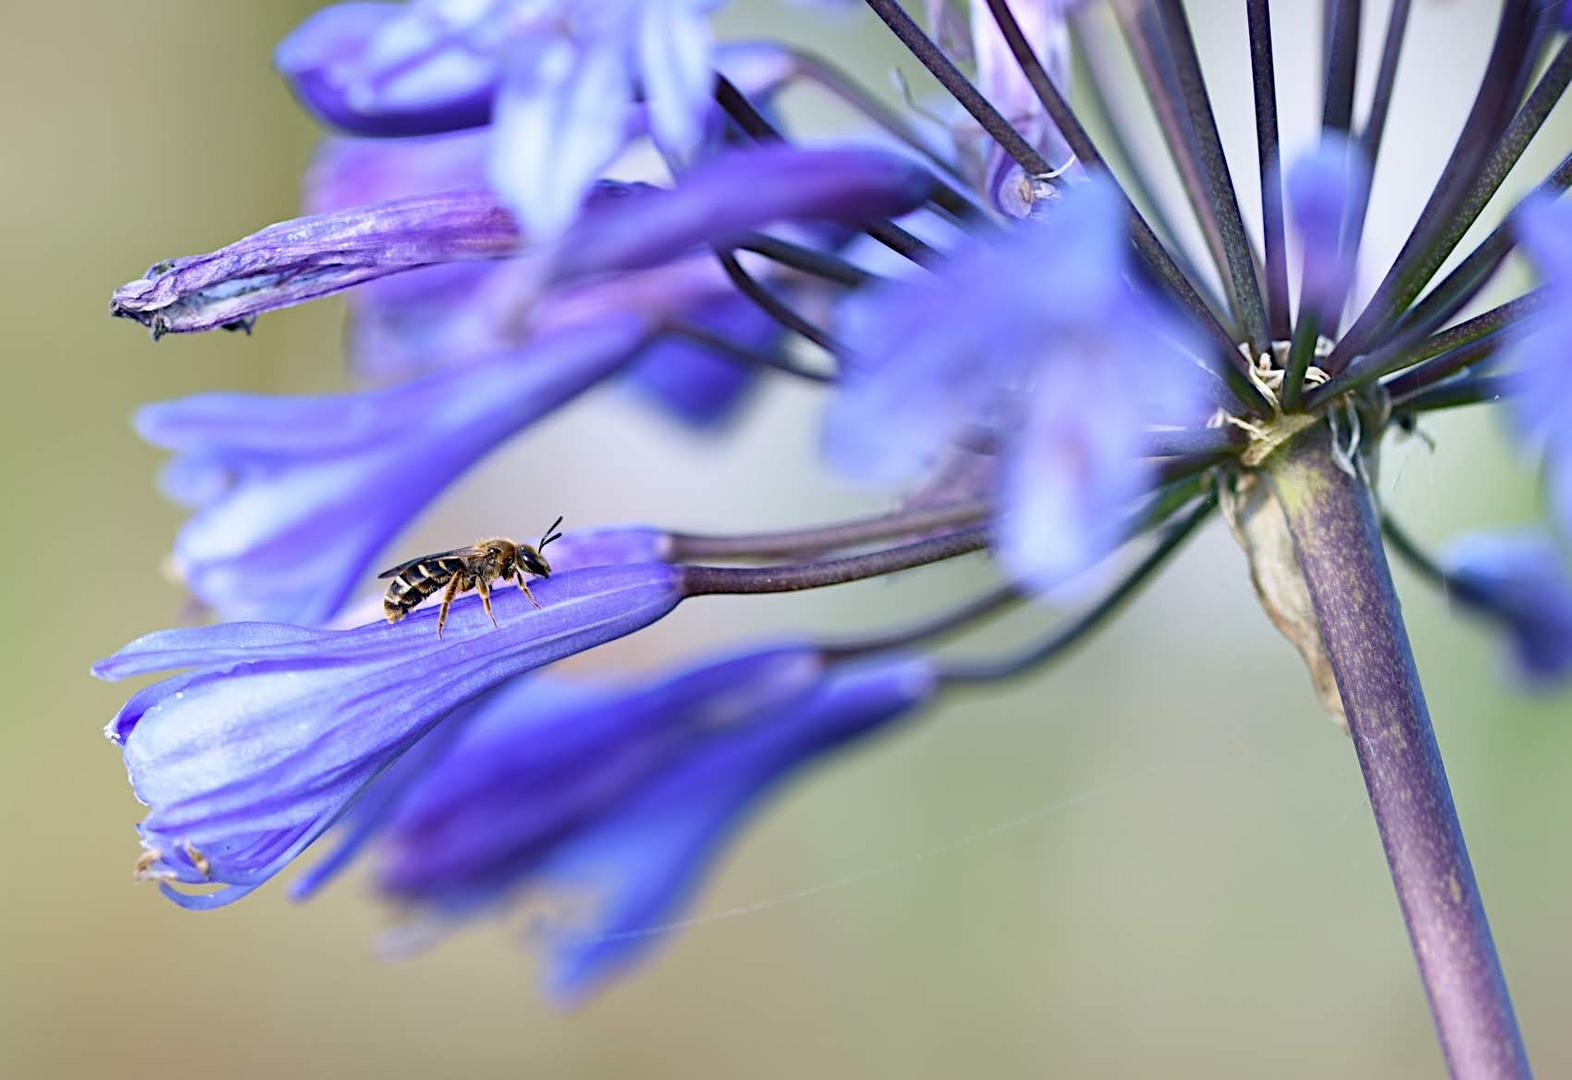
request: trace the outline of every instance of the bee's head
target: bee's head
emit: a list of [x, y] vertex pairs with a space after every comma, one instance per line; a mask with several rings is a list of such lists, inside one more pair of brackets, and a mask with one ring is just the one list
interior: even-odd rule
[[534, 548], [527, 545], [520, 545], [518, 556], [519, 566], [529, 575], [542, 578], [549, 577], [552, 572], [549, 562]]
[[550, 576], [552, 572], [551, 566], [542, 553], [543, 548], [553, 541], [560, 538], [562, 534], [556, 530], [564, 518], [560, 516], [548, 529], [536, 547], [523, 544], [519, 545], [518, 559], [521, 566], [526, 572], [536, 577], [545, 578]]

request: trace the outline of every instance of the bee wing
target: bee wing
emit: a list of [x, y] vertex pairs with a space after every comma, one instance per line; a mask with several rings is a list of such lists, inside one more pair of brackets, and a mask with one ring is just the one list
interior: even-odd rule
[[483, 553], [481, 549], [475, 546], [469, 546], [441, 552], [426, 554], [409, 560], [384, 571], [377, 576], [380, 580], [394, 577], [418, 564], [440, 559], [456, 557], [467, 558], [477, 556]]

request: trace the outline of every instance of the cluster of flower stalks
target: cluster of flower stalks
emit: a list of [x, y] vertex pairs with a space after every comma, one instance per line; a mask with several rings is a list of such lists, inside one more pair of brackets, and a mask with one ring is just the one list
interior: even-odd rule
[[[1358, 0], [1323, 0], [1320, 37], [1273, 40], [1269, 4], [1247, 0], [1232, 53], [1255, 89], [1249, 206], [1230, 173], [1189, 19], [1181, 1], [972, 0], [804, 4], [800, 19], [866, 19], [901, 42], [931, 93], [895, 108], [869, 89], [884, 71], [845, 72], [796, 47], [712, 39], [713, 0], [415, 0], [325, 8], [279, 45], [274, 61], [306, 109], [332, 131], [307, 177], [306, 213], [206, 254], [165, 260], [115, 292], [111, 310], [163, 334], [252, 328], [261, 313], [343, 291], [351, 303], [350, 361], [367, 390], [313, 398], [212, 394], [143, 408], [137, 430], [172, 453], [163, 488], [191, 508], [173, 562], [213, 624], [150, 633], [96, 666], [105, 679], [175, 671], [134, 694], [109, 727], [147, 811], [138, 871], [186, 908], [216, 908], [259, 888], [319, 840], [333, 848], [293, 882], [304, 896], [364, 850], [385, 893], [435, 927], [556, 888], [593, 901], [545, 938], [552, 989], [571, 1000], [592, 992], [655, 945], [734, 833], [769, 793], [801, 771], [987, 682], [1035, 673], [1104, 622], [1211, 516], [1229, 519], [1268, 613], [1304, 655], [1323, 700], [1351, 733], [1449, 1064], [1461, 1074], [1522, 1074], [1527, 1065], [1386, 569], [1387, 546], [1506, 637], [1514, 671], [1541, 686], [1572, 672], [1572, 209], [1557, 200], [1572, 179], [1572, 155], [1542, 178], [1514, 168], [1572, 79], [1571, 4], [1503, 0], [1481, 71], [1444, 56], [1403, 56], [1411, 3], [1365, 20]], [[512, 586], [458, 598], [440, 635], [434, 602], [400, 621], [343, 628], [347, 601], [373, 592], [399, 533], [473, 463], [599, 385], [618, 380], [688, 424], [723, 427], [756, 382], [804, 380], [820, 390], [825, 461], [875, 489], [870, 517], [768, 534], [686, 535], [665, 523], [569, 528], [529, 600]], [[989, 560], [999, 584], [952, 611], [860, 641], [820, 628], [602, 686], [541, 669], [647, 626], [698, 597], [831, 587], [965, 556]], [[1412, 432], [1430, 410], [1499, 402], [1546, 481], [1551, 524], [1540, 533], [1468, 538], [1433, 556], [1378, 509], [1368, 481], [1387, 431]], [[1469, 112], [1430, 125], [1451, 153], [1389, 266], [1360, 256], [1372, 179], [1395, 166], [1382, 151], [1392, 93], [1413, 65], [1440, 65], [1479, 85]], [[1014, 655], [934, 650], [1012, 604], [1052, 593], [1041, 642]], [[784, 96], [803, 86], [846, 134], [830, 143], [795, 136]], [[1320, 130], [1280, 145], [1277, 101], [1282, 94], [1320, 101]], [[1277, 87], [1273, 61], [1287, 49], [1315, 51], [1316, 85]], [[1518, 253], [1538, 285], [1520, 296], [1497, 296]], [[1144, 146], [1115, 119], [1152, 114], [1164, 145]]]

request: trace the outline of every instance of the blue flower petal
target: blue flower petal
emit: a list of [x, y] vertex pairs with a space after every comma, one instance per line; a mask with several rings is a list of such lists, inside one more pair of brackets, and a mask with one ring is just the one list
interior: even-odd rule
[[400, 623], [334, 632], [281, 627], [216, 626], [152, 635], [98, 666], [99, 674], [113, 678], [144, 671], [157, 664], [190, 664], [194, 669], [137, 692], [109, 729], [122, 745], [134, 788], [150, 809], [140, 829], [149, 854], [148, 874], [194, 885], [254, 886], [272, 876], [342, 816], [362, 790], [453, 711], [510, 678], [641, 628], [668, 613], [681, 598], [681, 572], [661, 563], [566, 572], [536, 583], [538, 610], [513, 589], [499, 591], [492, 598], [499, 626], [494, 629], [474, 598], [454, 604], [444, 638], [434, 632], [435, 611], [420, 611]]
[[[759, 382], [757, 369], [716, 354], [713, 350], [680, 338], [654, 343], [628, 369], [628, 381], [677, 418], [697, 428], [711, 428], [733, 417]], [[777, 347], [784, 333], [778, 323], [749, 300], [733, 292], [716, 297], [692, 311], [688, 321], [750, 347], [767, 350]]]
[[518, 252], [522, 241], [516, 221], [488, 190], [467, 189], [407, 198], [277, 223], [213, 252], [170, 260], [151, 267], [143, 277], [120, 286], [112, 296], [110, 313], [148, 325], [154, 334], [199, 332], [248, 325], [260, 313], [290, 306], [392, 275], [436, 264], [501, 258]]
[[516, 354], [445, 370], [392, 389], [314, 398], [272, 398], [235, 394], [209, 395], [148, 407], [138, 415], [143, 435], [211, 468], [221, 464], [231, 481], [219, 497], [211, 492], [176, 541], [175, 563], [195, 596], [230, 617], [309, 623], [329, 619], [361, 580], [379, 551], [431, 500], [492, 448], [620, 369], [642, 347], [650, 328], [640, 316], [610, 313], [599, 322], [540, 337]]
[[497, 76], [496, 60], [474, 46], [484, 28], [449, 16], [440, 3], [418, 2], [409, 4], [347, 3], [330, 6], [310, 17], [280, 43], [274, 54], [275, 66], [290, 82], [301, 102], [324, 121], [350, 133], [373, 136], [404, 136], [434, 133], [482, 125], [489, 121]]
[[1529, 197], [1516, 213], [1514, 223], [1519, 240], [1541, 275], [1548, 300], [1536, 314], [1508, 329], [1509, 340], [1500, 360], [1501, 368], [1510, 373], [1513, 413], [1522, 437], [1532, 446], [1542, 450], [1549, 475], [1550, 503], [1564, 531], [1572, 536], [1572, 207], [1549, 196]]
[[1288, 212], [1303, 245], [1303, 274], [1301, 284], [1301, 307], [1330, 319], [1342, 305], [1356, 270], [1356, 252], [1349, 242], [1350, 219], [1364, 202], [1370, 179], [1370, 169], [1364, 149], [1349, 137], [1334, 132], [1324, 133], [1320, 144], [1294, 162], [1286, 173], [1286, 195]]
[[524, 44], [509, 67], [498, 98], [489, 175], [491, 182], [533, 236], [550, 237], [559, 234], [575, 217], [585, 192], [628, 141], [633, 84], [617, 42], [603, 38], [550, 37]]
[[635, 46], [641, 86], [649, 106], [651, 131], [662, 148], [679, 159], [688, 157], [696, 148], [704, 131], [702, 121], [713, 92], [715, 74], [711, 66], [711, 41], [707, 17], [708, 9], [716, 5], [698, 0], [644, 0], [639, 4]]
[[1455, 539], [1441, 554], [1441, 563], [1447, 575], [1450, 595], [1469, 610], [1498, 622], [1510, 637], [1513, 666], [1524, 683], [1541, 688], [1553, 687], [1572, 677], [1572, 576], [1565, 557], [1551, 536], [1538, 533], [1517, 534], [1475, 534]]
[[672, 919], [689, 900], [725, 845], [764, 798], [792, 775], [846, 745], [875, 732], [927, 700], [935, 689], [931, 670], [923, 660], [886, 658], [834, 671], [820, 687], [703, 746], [626, 801], [617, 811], [579, 834], [554, 855], [543, 872], [546, 882], [575, 891], [588, 888], [599, 898], [588, 924], [559, 929], [548, 941], [552, 953], [548, 985], [554, 996], [566, 1003], [580, 1001], [639, 959], [666, 936]]
[[609, 808], [697, 743], [733, 726], [754, 722], [755, 716], [814, 685], [823, 668], [815, 650], [801, 646], [778, 646], [701, 664], [653, 683], [585, 696], [577, 701], [531, 701], [512, 694], [485, 708], [451, 752], [425, 774], [398, 807], [388, 828], [380, 884], [393, 896], [445, 915], [463, 914], [507, 901], [559, 841]]
[[1123, 201], [1108, 183], [1092, 179], [1053, 202], [1044, 218], [1024, 223], [1003, 241], [972, 243], [927, 278], [886, 286], [850, 307], [842, 331], [852, 353], [844, 385], [826, 419], [825, 450], [837, 465], [859, 477], [886, 483], [914, 483], [979, 434], [997, 444], [1003, 467], [998, 545], [1013, 574], [1038, 589], [1052, 588], [1091, 565], [1119, 541], [1131, 502], [1148, 485], [1152, 467], [1141, 459], [1144, 434], [1152, 425], [1198, 423], [1205, 406], [1193, 333], [1149, 291], [1128, 282], [1128, 242]]

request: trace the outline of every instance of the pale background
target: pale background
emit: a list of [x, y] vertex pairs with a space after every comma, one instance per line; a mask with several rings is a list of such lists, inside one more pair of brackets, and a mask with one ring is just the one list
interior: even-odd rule
[[[298, 391], [343, 387], [336, 302], [265, 317], [255, 333], [149, 343], [136, 327], [104, 317], [109, 290], [158, 258], [208, 249], [294, 212], [299, 174], [318, 135], [267, 66], [270, 47], [312, 4], [157, 0], [8, 4], [0, 53], [0, 282], [7, 388], [1, 542], [10, 593], [0, 636], [0, 822], [8, 846], [0, 885], [0, 1070], [9, 1076], [641, 1076], [1436, 1075], [1440, 1063], [1349, 743], [1318, 715], [1295, 657], [1252, 605], [1240, 557], [1216, 527], [1113, 629], [1044, 678], [969, 698], [793, 787], [735, 850], [695, 909], [702, 921], [613, 991], [572, 1015], [543, 1003], [517, 926], [480, 925], [426, 955], [390, 962], [375, 947], [390, 919], [356, 876], [305, 907], [274, 887], [218, 914], [185, 914], [131, 881], [137, 808], [101, 729], [126, 692], [87, 677], [88, 663], [138, 634], [179, 619], [181, 595], [157, 570], [181, 515], [151, 487], [159, 455], [133, 438], [126, 419], [136, 403], [215, 388]], [[1417, 651], [1478, 870], [1536, 1065], [1543, 1076], [1572, 1074], [1572, 712], [1567, 698], [1524, 700], [1501, 685], [1495, 642], [1402, 577]], [[454, 532], [532, 531], [559, 511], [578, 523], [625, 520], [726, 529], [822, 520], [876, 506], [814, 471], [813, 395], [792, 389], [758, 402], [740, 433], [715, 441], [683, 436], [613, 391], [528, 436], [472, 475], [400, 547], [449, 546]], [[1391, 249], [1418, 200], [1397, 181], [1434, 177], [1483, 59], [1493, 3], [1420, 1], [1373, 219]], [[1534, 515], [1535, 482], [1512, 458], [1491, 416], [1435, 424], [1437, 452], [1411, 444], [1389, 455], [1386, 474], [1398, 507], [1425, 538]], [[884, 625], [966, 585], [965, 572], [828, 596], [702, 602], [609, 659], [644, 665], [766, 626]], [[1240, 4], [1193, 3], [1219, 107], [1237, 120], [1249, 106]], [[769, 4], [770, 18], [848, 57], [882, 89], [896, 55], [858, 20], [814, 26]], [[1305, 87], [1316, 35], [1278, 4], [1283, 86]], [[1306, 129], [1315, 95], [1285, 88], [1291, 136]], [[1558, 115], [1531, 171], [1560, 154], [1570, 128]], [[753, 26], [765, 0], [727, 15], [731, 37]], [[1236, 123], [1229, 148], [1248, 174], [1254, 148]], [[1048, 617], [1041, 611], [1000, 632], [1027, 633]]]

